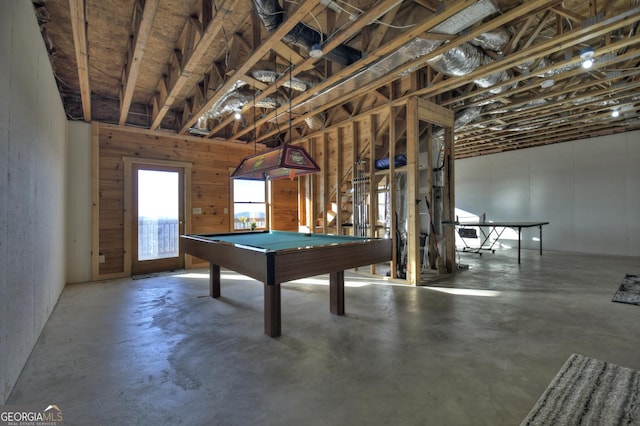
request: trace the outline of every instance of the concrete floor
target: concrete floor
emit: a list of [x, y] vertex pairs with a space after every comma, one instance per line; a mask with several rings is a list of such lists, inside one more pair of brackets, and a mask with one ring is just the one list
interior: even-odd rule
[[222, 299], [209, 299], [206, 271], [138, 280], [125, 279], [99, 283], [67, 285], [7, 404], [57, 404], [64, 414], [65, 425], [127, 424], [246, 425], [518, 425], [572, 352], [640, 370], [640, 306], [610, 302], [625, 274], [640, 272], [639, 258], [590, 256], [551, 252], [539, 257], [535, 251], [524, 250], [522, 265], [517, 265], [514, 249], [486, 255], [463, 254], [461, 260], [471, 268], [427, 286], [416, 288], [347, 273], [346, 317], [330, 315], [327, 276], [282, 285], [282, 337], [272, 339], [263, 334], [262, 284], [231, 272], [223, 272]]

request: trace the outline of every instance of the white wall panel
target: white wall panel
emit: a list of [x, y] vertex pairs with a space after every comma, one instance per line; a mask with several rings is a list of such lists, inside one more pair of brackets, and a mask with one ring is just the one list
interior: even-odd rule
[[626, 182], [626, 195], [627, 217], [628, 217], [627, 226], [628, 253], [635, 253], [640, 254], [640, 132], [626, 133], [626, 137], [627, 153]]
[[626, 158], [627, 152], [625, 138], [617, 135], [606, 137], [601, 137], [583, 141], [576, 147], [575, 154], [575, 231], [576, 251], [592, 253], [625, 254], [627, 249], [626, 238], [627, 223], [626, 210]]
[[544, 227], [543, 232], [544, 247], [552, 247], [564, 251], [575, 251], [574, 232], [574, 176], [573, 143], [563, 143], [526, 150], [529, 154], [531, 185], [530, 193], [531, 197], [531, 205], [530, 220], [549, 220], [550, 224]]
[[10, 35], [12, 43], [11, 48], [10, 88], [8, 94], [11, 110], [9, 118], [8, 181], [7, 220], [6, 240], [12, 246], [8, 252], [7, 277], [7, 301], [12, 301], [4, 306], [7, 311], [8, 345], [8, 370], [10, 382], [15, 381], [37, 337], [34, 333], [35, 303], [35, 281], [34, 268], [31, 243], [33, 230], [36, 225], [34, 213], [36, 196], [34, 171], [37, 167], [34, 149], [35, 127], [33, 121], [35, 117], [30, 108], [36, 105], [36, 88], [33, 83], [37, 77], [35, 56], [24, 39], [29, 37], [27, 30], [33, 27], [24, 21], [22, 1], [15, 6], [14, 19], [10, 26], [13, 30]]
[[0, 316], [2, 320], [2, 354], [0, 374], [0, 404], [5, 401], [21, 371], [64, 286], [65, 252], [66, 158], [67, 125], [60, 98], [31, 2], [13, 0], [0, 3], [2, 22], [0, 29], [0, 54], [3, 58], [0, 88], [4, 96], [0, 99], [0, 128], [2, 132], [2, 176], [0, 194], [2, 198], [0, 240], [2, 244], [2, 290], [0, 302]]
[[[486, 196], [492, 193], [491, 178], [492, 169], [490, 156], [484, 157], [475, 157], [473, 161], [461, 160], [456, 161], [455, 167], [456, 191], [456, 207], [475, 214], [479, 216], [483, 213], [491, 210], [491, 197]], [[458, 182], [459, 178], [463, 183], [461, 186]]]
[[[7, 303], [7, 282], [8, 258], [7, 254], [9, 243], [7, 239], [7, 216], [8, 194], [8, 165], [10, 104], [3, 94], [9, 94], [10, 86], [9, 76], [10, 68], [10, 62], [6, 60], [0, 60], [0, 196], [0, 349], [0, 398], [0, 404], [4, 403], [11, 385], [8, 375], [8, 345], [7, 310], [3, 305]], [[5, 58], [10, 57], [11, 47], [11, 25], [15, 6], [13, 2], [9, 2], [2, 7], [0, 15], [0, 57]]]
[[492, 167], [491, 196], [491, 207], [487, 214], [487, 220], [524, 220], [528, 219], [530, 210], [530, 202], [529, 185], [530, 181], [529, 172], [529, 163], [525, 155], [520, 151], [514, 151], [501, 156], [491, 156]]
[[[551, 223], [543, 231], [544, 247], [557, 250], [618, 255], [640, 256], [640, 225], [637, 219], [640, 215], [640, 131], [557, 144], [510, 152], [460, 160], [456, 161], [456, 206], [480, 215], [487, 210], [488, 219], [547, 220]], [[528, 235], [524, 247], [536, 247]]]

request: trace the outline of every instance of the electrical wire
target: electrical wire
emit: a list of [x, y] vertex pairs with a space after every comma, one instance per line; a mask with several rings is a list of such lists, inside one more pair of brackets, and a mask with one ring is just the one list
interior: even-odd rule
[[224, 28], [222, 28], [223, 38], [224, 36], [225, 42], [225, 65], [226, 69], [229, 69], [229, 41], [226, 32]]
[[319, 30], [320, 31], [316, 30], [320, 36], [320, 44], [322, 45], [324, 42], [324, 36], [321, 25], [317, 19], [313, 14], [314, 13], [309, 12], [309, 15], [311, 15], [313, 19], [316, 23], [318, 26]]
[[[349, 3], [343, 0], [333, 0], [333, 4], [338, 8], [347, 14], [351, 15], [352, 13], [338, 4], [338, 2], [343, 3], [356, 11], [360, 14], [364, 14], [364, 11]], [[405, 29], [414, 27], [418, 24], [414, 24], [402, 26], [398, 26], [386, 23], [377, 19], [372, 22], [374, 23], [396, 29]], [[381, 12], [380, 17], [384, 15], [394, 8], [400, 5], [404, 0], [399, 0], [382, 13]]]

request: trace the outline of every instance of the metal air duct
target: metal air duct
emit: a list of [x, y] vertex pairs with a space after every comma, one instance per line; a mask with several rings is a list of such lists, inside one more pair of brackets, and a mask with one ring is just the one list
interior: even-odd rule
[[[252, 0], [254, 8], [260, 20], [268, 31], [272, 32], [280, 26], [284, 19], [285, 12], [281, 7], [278, 0]], [[283, 40], [287, 42], [303, 48], [310, 51], [313, 44], [319, 44], [328, 37], [318, 30], [312, 28], [303, 23], [298, 23], [293, 29], [286, 34]], [[324, 54], [324, 58], [330, 61], [346, 66], [350, 65], [358, 60], [362, 57], [362, 52], [347, 45], [342, 44], [338, 46], [331, 51]]]

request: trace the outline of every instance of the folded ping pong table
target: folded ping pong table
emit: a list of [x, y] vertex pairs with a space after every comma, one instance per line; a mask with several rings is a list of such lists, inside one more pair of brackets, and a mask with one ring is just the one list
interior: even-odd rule
[[[477, 222], [457, 223], [455, 224], [459, 234], [465, 246], [462, 250], [464, 252], [469, 252], [481, 254], [484, 251], [488, 251], [495, 252], [495, 245], [507, 227], [514, 230], [518, 233], [518, 263], [521, 263], [521, 236], [523, 228], [529, 228], [538, 227], [539, 231], [539, 252], [542, 256], [542, 226], [550, 223], [548, 222], [525, 222], [499, 221], [497, 222]], [[481, 240], [479, 247], [470, 247], [465, 240], [469, 235], [459, 231], [471, 229], [476, 227], [480, 229], [481, 236], [479, 237]], [[489, 240], [492, 235], [495, 235], [495, 239]]]

